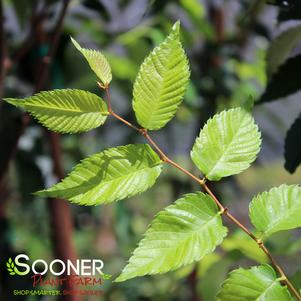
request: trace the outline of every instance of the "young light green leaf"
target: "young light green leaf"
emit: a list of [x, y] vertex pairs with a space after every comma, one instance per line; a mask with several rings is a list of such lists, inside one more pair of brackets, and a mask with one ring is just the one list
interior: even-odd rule
[[199, 192], [198, 193], [188, 194], [175, 202], [175, 204], [169, 206], [163, 211], [159, 212], [151, 224], [144, 237], [130, 259], [128, 264], [116, 280], [118, 282], [139, 276], [150, 274], [164, 273], [169, 271], [202, 259], [207, 254], [213, 252], [217, 245], [221, 243], [227, 232], [227, 228], [223, 226], [220, 214], [216, 205], [209, 195]]
[[108, 112], [105, 102], [98, 96], [92, 93], [86, 91], [74, 89], [61, 89], [63, 90], [44, 91], [24, 99], [17, 99], [9, 98], [3, 99], [11, 104], [24, 109], [32, 115], [42, 124], [51, 130], [62, 133], [71, 133], [84, 132], [95, 128], [103, 124], [107, 118]]
[[281, 185], [281, 186], [272, 188], [271, 190], [262, 193], [253, 198], [252, 202], [250, 204], [250, 216], [252, 223], [261, 234], [262, 238], [267, 237], [276, 232], [296, 228], [301, 226], [301, 188], [297, 185]]
[[268, 265], [263, 265], [255, 267], [248, 269], [239, 268], [233, 271], [229, 274], [229, 278], [225, 280], [219, 293], [218, 292], [217, 300], [222, 301], [256, 301], [254, 300], [263, 301], [292, 301], [292, 298], [287, 288], [287, 287], [281, 285], [280, 280], [276, 275], [275, 271]]
[[133, 97], [133, 107], [139, 124], [147, 129], [153, 130], [157, 130], [163, 127], [166, 123], [170, 121], [175, 114], [181, 102], [186, 89], [190, 73], [187, 59], [179, 39], [179, 29], [180, 25], [178, 21], [173, 27], [172, 31], [163, 43], [156, 47], [146, 59], [141, 66], [136, 80], [134, 86]]
[[290, 28], [284, 31], [277, 37], [271, 43], [267, 53], [267, 64], [266, 68], [267, 70], [267, 74], [270, 76], [276, 72], [278, 68], [288, 57], [293, 48], [297, 46], [298, 42], [300, 42], [301, 38], [301, 26], [299, 25]]
[[162, 168], [162, 162], [157, 154], [145, 143], [140, 145], [129, 145], [112, 148], [91, 156], [85, 159], [79, 164], [74, 169], [68, 176], [59, 183], [48, 189], [37, 192], [36, 195], [46, 197], [63, 198], [82, 205], [94, 205], [116, 201], [135, 195], [144, 191], [151, 187], [161, 172]]
[[104, 86], [106, 86], [110, 83], [112, 79], [111, 68], [107, 60], [103, 54], [99, 51], [88, 49], [82, 48], [78, 42], [74, 39], [71, 36], [71, 40], [75, 47], [80, 51], [87, 61], [89, 63], [90, 67], [101, 81]]
[[240, 173], [247, 168], [255, 159], [260, 149], [261, 141], [260, 134], [251, 114], [242, 108], [236, 108], [221, 112], [210, 119], [201, 131], [199, 137], [197, 138], [192, 150], [191, 155], [193, 161], [209, 180], [218, 180], [224, 177]]

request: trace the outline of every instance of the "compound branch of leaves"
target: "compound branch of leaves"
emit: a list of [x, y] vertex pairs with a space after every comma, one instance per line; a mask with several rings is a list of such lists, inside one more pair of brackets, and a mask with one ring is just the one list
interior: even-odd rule
[[113, 202], [138, 194], [153, 186], [162, 171], [164, 164], [170, 164], [187, 175], [201, 186], [205, 192], [188, 193], [157, 214], [120, 275], [115, 281], [120, 282], [139, 276], [165, 273], [200, 260], [221, 244], [228, 232], [222, 221], [223, 216], [229, 219], [252, 238], [269, 258], [271, 265], [254, 266], [248, 269], [239, 268], [231, 272], [223, 284], [217, 296], [218, 301], [238, 301], [259, 300], [278, 301], [301, 300], [300, 294], [292, 284], [265, 245], [266, 239], [275, 232], [301, 227], [301, 188], [297, 185], [281, 185], [254, 197], [250, 204], [249, 213], [255, 231], [251, 232], [225, 208], [208, 186], [208, 181], [217, 181], [224, 177], [237, 174], [248, 168], [256, 158], [261, 146], [261, 135], [248, 108], [239, 107], [223, 111], [207, 121], [196, 140], [191, 153], [192, 160], [205, 177], [199, 178], [179, 165], [166, 155], [151, 137], [148, 131], [161, 129], [173, 118], [183, 98], [190, 77], [189, 64], [179, 38], [180, 25], [177, 21], [168, 37], [150, 53], [141, 66], [133, 88], [133, 107], [139, 127], [124, 119], [112, 110], [110, 99], [109, 86], [112, 79], [111, 68], [105, 57], [99, 51], [84, 49], [72, 38], [72, 42], [85, 58], [99, 79], [98, 84], [106, 93], [106, 102], [98, 96], [89, 92], [75, 89], [68, 89], [45, 91], [24, 99], [7, 98], [6, 101], [27, 111], [45, 126], [51, 130], [62, 133], [74, 133], [83, 132], [96, 128], [104, 123], [108, 116], [113, 116], [145, 137], [149, 144], [132, 144], [108, 149], [87, 158], [78, 164], [64, 180], [48, 189], [36, 192], [36, 196], [62, 198], [81, 205], [95, 205]]

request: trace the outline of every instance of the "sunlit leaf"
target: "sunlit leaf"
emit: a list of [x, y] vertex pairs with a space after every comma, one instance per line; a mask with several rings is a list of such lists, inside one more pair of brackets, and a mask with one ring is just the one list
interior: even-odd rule
[[108, 85], [111, 81], [112, 79], [112, 75], [110, 66], [107, 60], [103, 54], [99, 51], [95, 50], [82, 48], [80, 45], [75, 39], [71, 38], [71, 40], [74, 45], [82, 54], [85, 57], [89, 64], [91, 68], [104, 85]]
[[134, 86], [134, 92], [133, 107], [139, 124], [147, 129], [156, 130], [162, 128], [166, 123], [170, 121], [175, 114], [181, 102], [184, 95], [190, 74], [187, 59], [184, 51], [179, 40], [179, 31], [180, 25], [178, 21], [174, 26], [171, 33], [162, 44], [156, 47], [146, 59], [141, 66], [136, 80]]
[[116, 281], [124, 281], [128, 279], [149, 274], [153, 274], [164, 273], [169, 271], [202, 259], [207, 254], [213, 252], [216, 246], [220, 244], [227, 233], [227, 229], [223, 226], [220, 214], [216, 205], [209, 195], [198, 192], [199, 193], [188, 194], [163, 210], [157, 215], [151, 224], [144, 237], [130, 259], [128, 264], [124, 269]]
[[281, 185], [281, 186], [272, 188], [271, 190], [262, 193], [253, 198], [252, 202], [250, 204], [250, 216], [252, 223], [261, 234], [262, 237], [267, 237], [276, 232], [296, 228], [301, 226], [301, 188], [297, 185]]
[[268, 265], [262, 265], [260, 266], [254, 267], [247, 269], [240, 268], [233, 271], [229, 274], [229, 276], [223, 284], [221, 289], [217, 296], [218, 301], [280, 301], [292, 301], [291, 295], [286, 287], [281, 285], [280, 280], [273, 269]]
[[86, 91], [74, 89], [60, 89], [62, 90], [44, 91], [36, 94], [30, 97], [23, 99], [5, 98], [6, 101], [29, 112], [32, 115], [42, 124], [51, 130], [62, 133], [74, 133], [87, 131], [95, 128], [103, 124], [107, 118], [108, 112], [105, 102], [98, 96], [92, 93]]
[[240, 173], [247, 168], [255, 160], [260, 148], [261, 141], [260, 134], [252, 116], [249, 112], [241, 108], [234, 108], [236, 109], [227, 110], [217, 114], [206, 123], [195, 143], [192, 150], [191, 155], [193, 161], [209, 180], [218, 180], [224, 177]]
[[74, 169], [68, 176], [59, 183], [46, 190], [38, 191], [36, 195], [47, 197], [62, 198], [70, 200], [71, 202], [86, 205], [94, 205], [116, 201], [135, 195], [144, 191], [151, 187], [161, 172], [162, 166], [162, 162], [157, 154], [147, 145], [141, 144], [139, 145], [129, 145], [112, 148], [91, 156], [85, 159], [79, 164]]

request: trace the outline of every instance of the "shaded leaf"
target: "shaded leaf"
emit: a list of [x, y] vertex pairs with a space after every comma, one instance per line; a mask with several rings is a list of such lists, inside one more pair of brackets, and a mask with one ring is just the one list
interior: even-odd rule
[[173, 27], [171, 34], [167, 37], [165, 41], [155, 48], [145, 60], [141, 66], [134, 85], [133, 96], [133, 107], [139, 124], [147, 129], [154, 130], [162, 128], [166, 123], [170, 121], [175, 114], [181, 102], [184, 95], [190, 74], [187, 59], [185, 53], [179, 40], [179, 31], [180, 25], [178, 21]]
[[294, 7], [295, 8], [286, 9], [288, 8], [282, 9], [281, 8], [278, 17], [278, 21], [281, 22], [292, 20], [301, 20], [301, 9], [297, 9]]
[[285, 155], [284, 153], [285, 161], [285, 169], [291, 173], [294, 173], [298, 166], [300, 165], [301, 161], [301, 115], [300, 115], [291, 126], [286, 135], [285, 144]]
[[130, 259], [128, 264], [123, 270], [121, 274], [116, 280], [118, 282], [127, 280], [131, 278], [148, 274], [153, 274], [164, 273], [169, 271], [202, 259], [207, 254], [213, 252], [216, 246], [220, 244], [227, 233], [227, 229], [222, 224], [222, 220], [217, 206], [208, 194], [199, 193], [188, 194], [160, 212], [158, 214], [152, 222], [144, 237]]
[[62, 133], [74, 133], [87, 131], [96, 128], [104, 123], [108, 114], [107, 107], [104, 101], [98, 96], [92, 93], [86, 91], [74, 89], [60, 89], [62, 90], [44, 91], [27, 98], [23, 99], [4, 98], [4, 100], [16, 106], [24, 109], [32, 115], [42, 124], [51, 130]]
[[123, 199], [145, 191], [155, 183], [156, 178], [160, 175], [162, 167], [162, 162], [157, 154], [145, 143], [140, 145], [129, 145], [112, 148], [91, 156], [85, 159], [73, 169], [69, 175], [59, 183], [46, 190], [39, 191], [35, 194], [44, 197], [62, 198], [70, 200], [72, 202], [85, 205], [94, 205], [111, 202]]
[[279, 99], [279, 98], [283, 98], [297, 92], [301, 89], [301, 84], [300, 80], [301, 76], [301, 54], [287, 60], [283, 65], [279, 66], [278, 70], [272, 77], [268, 84], [264, 93], [261, 97], [257, 103], [268, 102]]
[[241, 231], [237, 231], [232, 235], [226, 238], [221, 246], [221, 248], [228, 252], [235, 250], [239, 250], [243, 255], [261, 264], [270, 262], [269, 261], [269, 260], [265, 253], [259, 248], [257, 243], [243, 232]]
[[253, 301], [257, 300], [264, 301], [291, 301], [292, 299], [288, 289], [280, 284], [280, 278], [278, 280], [275, 272], [271, 266], [267, 265], [260, 265], [262, 266], [253, 267], [249, 269], [245, 269], [241, 268], [235, 270], [230, 273], [229, 276], [223, 284], [218, 296], [218, 301]]
[[246, 169], [255, 159], [260, 149], [261, 141], [260, 134], [251, 114], [242, 108], [234, 108], [236, 109], [227, 110], [217, 114], [209, 120], [201, 131], [199, 136], [196, 140], [192, 150], [191, 155], [193, 161], [209, 180], [218, 180], [224, 177], [237, 174]]
[[111, 81], [112, 79], [111, 68], [107, 60], [103, 54], [99, 51], [88, 49], [82, 48], [78, 42], [74, 39], [71, 36], [71, 40], [74, 45], [82, 54], [88, 62], [91, 68], [104, 85], [108, 85]]
[[266, 65], [268, 75], [272, 75], [278, 68], [288, 57], [290, 53], [293, 49], [300, 41], [301, 37], [301, 26], [299, 25], [290, 28], [284, 31], [277, 37], [273, 40], [267, 52], [267, 67]]
[[[202, 299], [200, 300], [205, 301], [211, 301], [216, 300], [215, 297], [218, 292], [220, 288], [220, 284], [225, 280], [228, 272], [233, 262], [230, 258], [225, 257], [216, 262], [207, 270], [205, 275], [201, 278], [203, 280], [199, 282], [198, 288], [201, 294]], [[203, 261], [199, 264], [202, 265]]]
[[253, 198], [250, 204], [250, 216], [252, 223], [255, 227], [261, 233], [261, 237], [267, 237], [274, 233], [279, 231], [292, 229], [301, 226], [301, 221], [300, 217], [301, 213], [301, 188], [297, 185], [281, 185], [281, 186], [272, 188], [271, 190], [262, 193]]

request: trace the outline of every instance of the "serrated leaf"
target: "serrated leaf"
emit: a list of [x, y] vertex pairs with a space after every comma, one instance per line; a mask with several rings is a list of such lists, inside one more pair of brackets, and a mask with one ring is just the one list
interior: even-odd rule
[[82, 48], [78, 42], [74, 39], [71, 36], [71, 40], [74, 45], [77, 49], [79, 51], [80, 51], [85, 58], [89, 64], [90, 67], [105, 86], [106, 86], [111, 82], [112, 78], [111, 68], [107, 60], [103, 54], [99, 51], [95, 50]]
[[247, 168], [255, 159], [260, 149], [261, 141], [260, 134], [251, 114], [242, 108], [236, 108], [221, 112], [209, 120], [201, 131], [199, 136], [196, 140], [191, 153], [192, 160], [208, 179], [216, 181], [224, 177], [240, 173]]
[[153, 130], [157, 130], [163, 127], [166, 123], [170, 121], [175, 114], [181, 102], [185, 92], [190, 73], [187, 59], [179, 39], [179, 29], [180, 25], [178, 21], [173, 27], [171, 34], [167, 37], [165, 41], [155, 48], [145, 60], [141, 66], [134, 85], [133, 96], [133, 107], [139, 124], [147, 129]]
[[301, 138], [300, 140], [301, 134], [301, 113], [300, 115], [294, 122], [291, 127], [288, 131], [286, 135], [285, 142], [285, 155], [284, 153], [285, 161], [285, 169], [291, 173], [294, 173], [301, 162]]
[[151, 224], [144, 237], [130, 259], [128, 265], [123, 269], [122, 273], [116, 280], [117, 282], [124, 281], [139, 276], [163, 273], [176, 269], [180, 267], [202, 259], [206, 255], [214, 251], [217, 245], [221, 243], [227, 232], [227, 228], [223, 226], [220, 214], [216, 205], [209, 195], [198, 192], [199, 193], [188, 194], [163, 210], [159, 212]]
[[271, 78], [267, 86], [265, 91], [259, 100], [256, 104], [260, 103], [273, 101], [288, 96], [301, 90], [300, 77], [301, 79], [301, 55], [298, 55], [289, 59], [283, 64], [279, 67], [277, 71]]
[[253, 267], [249, 269], [245, 269], [241, 268], [235, 270], [230, 273], [228, 278], [224, 282], [220, 291], [218, 294], [217, 299], [220, 301], [256, 301], [254, 300], [263, 301], [291, 301], [292, 299], [291, 295], [286, 287], [281, 285], [279, 280], [276, 275], [275, 271], [268, 265], [260, 265], [262, 266]]
[[24, 99], [17, 99], [9, 98], [3, 99], [11, 104], [24, 109], [32, 115], [42, 124], [51, 130], [62, 133], [71, 133], [84, 132], [95, 128], [103, 124], [107, 118], [108, 112], [105, 102], [98, 96], [92, 93], [86, 91], [74, 89], [63, 89], [61, 90], [44, 91]]
[[116, 201], [135, 195], [144, 191], [151, 187], [161, 172], [162, 168], [162, 162], [157, 154], [147, 144], [129, 145], [112, 148], [91, 156], [85, 159], [79, 164], [74, 169], [68, 176], [59, 183], [48, 189], [35, 193], [40, 196], [47, 197], [62, 198], [67, 199], [74, 203], [85, 205], [94, 205]]
[[267, 52], [267, 65], [266, 67], [268, 76], [271, 76], [278, 68], [288, 57], [290, 53], [293, 49], [298, 43], [301, 39], [301, 26], [299, 25], [290, 28], [284, 31], [277, 37], [273, 40]]
[[301, 221], [300, 217], [301, 213], [301, 188], [297, 185], [281, 185], [281, 186], [272, 188], [271, 190], [262, 193], [253, 198], [250, 204], [250, 216], [252, 223], [261, 234], [261, 238], [265, 238], [276, 232], [296, 228], [301, 226]]

